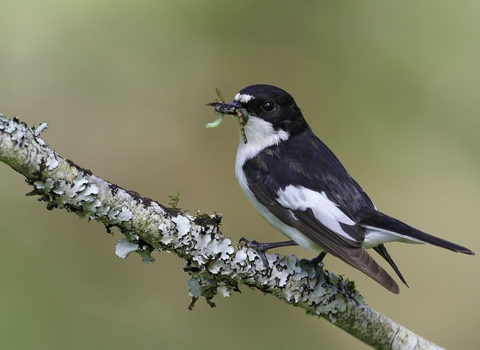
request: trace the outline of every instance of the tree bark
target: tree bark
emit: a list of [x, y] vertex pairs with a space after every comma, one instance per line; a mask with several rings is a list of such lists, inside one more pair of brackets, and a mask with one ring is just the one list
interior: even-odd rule
[[307, 314], [319, 316], [336, 325], [355, 337], [377, 349], [442, 349], [436, 345], [422, 338], [366, 306], [354, 283], [327, 271], [318, 271], [307, 262], [290, 255], [267, 254], [263, 257], [254, 247], [236, 242], [224, 236], [219, 228], [222, 216], [202, 214], [191, 215], [176, 207], [176, 199], [172, 198], [171, 206], [167, 207], [151, 199], [142, 197], [136, 192], [127, 190], [100, 178], [50, 149], [40, 137], [40, 133], [48, 127], [44, 122], [36, 128], [30, 127], [15, 118], [9, 119], [0, 114], [0, 160], [24, 176], [33, 189], [28, 195], [37, 196], [46, 203], [47, 209], [65, 209], [81, 217], [102, 223], [109, 232], [115, 226], [126, 236], [117, 243], [116, 254], [123, 258], [134, 252], [140, 254], [144, 262], [153, 262], [152, 252], [170, 251], [186, 261], [185, 270], [190, 276], [187, 283], [192, 301], [189, 308], [194, 308], [195, 301], [202, 297], [213, 307], [212, 298], [219, 294], [225, 297], [239, 290], [239, 286], [243, 284], [267, 294], [271, 294], [293, 306], [303, 308]]

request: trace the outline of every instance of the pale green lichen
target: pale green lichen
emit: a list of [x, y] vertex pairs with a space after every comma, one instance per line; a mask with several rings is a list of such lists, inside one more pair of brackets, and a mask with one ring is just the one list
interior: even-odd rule
[[[213, 305], [210, 300], [216, 295], [229, 296], [238, 289], [239, 284], [245, 284], [303, 308], [310, 314], [329, 318], [332, 322], [336, 322], [349, 306], [363, 304], [363, 299], [355, 289], [354, 284], [331, 273], [318, 273], [309, 265], [297, 260], [293, 255], [283, 257], [276, 254], [267, 254], [263, 260], [259, 252], [254, 249], [232, 241], [220, 234], [218, 226], [220, 221], [216, 215], [210, 217], [206, 215], [194, 217], [179, 211], [168, 211], [152, 200], [142, 198], [133, 192], [129, 192], [98, 178], [62, 158], [52, 151], [48, 151], [38, 135], [46, 126], [40, 125], [35, 135], [39, 148], [27, 154], [37, 166], [36, 177], [29, 179], [36, 189], [31, 194], [39, 195], [47, 202], [49, 208], [64, 207], [80, 216], [85, 216], [100, 221], [110, 230], [111, 226], [117, 225], [125, 236], [116, 246], [116, 254], [123, 258], [134, 252], [138, 253], [145, 263], [154, 261], [150, 254], [154, 251], [173, 251], [187, 261], [185, 269], [192, 277], [187, 281], [190, 295], [195, 298], [205, 297], [209, 304]], [[0, 129], [10, 131], [18, 150], [25, 142], [25, 138], [32, 130], [23, 124], [1, 118]], [[23, 160], [12, 165], [23, 164]], [[37, 176], [42, 171], [42, 177]]]
[[129, 254], [138, 250], [139, 248], [138, 244], [130, 242], [127, 238], [122, 238], [116, 245], [115, 249], [115, 253], [118, 257], [122, 258], [126, 258]]

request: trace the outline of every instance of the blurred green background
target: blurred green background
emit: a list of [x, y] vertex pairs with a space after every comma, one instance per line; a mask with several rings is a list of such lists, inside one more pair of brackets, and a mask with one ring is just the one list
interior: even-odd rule
[[[180, 206], [193, 212], [224, 213], [223, 232], [236, 240], [243, 236], [264, 242], [282, 238], [255, 213], [237, 185], [233, 169], [238, 138], [236, 123], [227, 119], [219, 129], [206, 130], [203, 125], [216, 117], [204, 104], [216, 98], [214, 87], [220, 87], [229, 99], [244, 86], [260, 82], [276, 85], [292, 93], [315, 132], [329, 145], [380, 209], [424, 230], [466, 246], [479, 253], [480, 141], [480, 22], [480, 2], [416, 1], [389, 2], [319, 1], [290, 2], [268, 1], [1, 1], [0, 8], [0, 113], [37, 125], [45, 120], [51, 127], [42, 137], [59, 153], [111, 182], [167, 204], [169, 196], [181, 190]], [[189, 303], [183, 261], [170, 254], [156, 254], [156, 263], [144, 266], [137, 255], [121, 261], [113, 252], [120, 235], [109, 236], [101, 225], [78, 219], [65, 211], [45, 211], [45, 204], [23, 195], [30, 190], [23, 178], [6, 166], [0, 164], [0, 229], [2, 242], [0, 256], [0, 349], [182, 349], [194, 347], [200, 349], [364, 349], [368, 347], [326, 322], [247, 288], [227, 299], [217, 297], [215, 310], [200, 301], [193, 312], [186, 309]], [[370, 306], [426, 338], [448, 348], [469, 349], [478, 345], [478, 314], [480, 307], [479, 258], [461, 255], [429, 246], [390, 244], [390, 251], [411, 286], [395, 296], [389, 293], [367, 277], [329, 256], [325, 261], [328, 269], [355, 280]], [[309, 252], [290, 248], [279, 251], [309, 258]]]

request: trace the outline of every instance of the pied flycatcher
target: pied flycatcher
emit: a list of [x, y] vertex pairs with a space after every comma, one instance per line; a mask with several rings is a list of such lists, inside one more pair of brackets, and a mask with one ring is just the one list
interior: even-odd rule
[[339, 160], [327, 146], [313, 133], [291, 95], [277, 87], [269, 85], [251, 85], [237, 93], [233, 102], [225, 103], [216, 102], [209, 104], [219, 113], [237, 116], [242, 133], [237, 153], [235, 169], [237, 178], [243, 191], [260, 215], [271, 225], [293, 241], [263, 246], [268, 248], [277, 246], [297, 244], [310, 250], [321, 252], [319, 262], [327, 252], [361, 271], [393, 293], [399, 293], [399, 287], [390, 275], [375, 261], [365, 248], [373, 248], [388, 262], [403, 282], [408, 285], [383, 244], [395, 241], [410, 243], [427, 243], [457, 252], [474, 255], [472, 251], [464, 247], [423, 232], [379, 211], [357, 182], [350, 176]]

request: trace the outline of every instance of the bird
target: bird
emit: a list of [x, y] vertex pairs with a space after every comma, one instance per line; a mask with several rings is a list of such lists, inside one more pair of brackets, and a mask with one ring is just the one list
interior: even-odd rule
[[240, 124], [241, 136], [236, 156], [235, 171], [240, 187], [258, 213], [274, 228], [288, 237], [290, 241], [258, 244], [263, 250], [290, 245], [297, 245], [320, 254], [313, 261], [320, 263], [327, 252], [364, 273], [392, 293], [398, 294], [400, 290], [398, 284], [374, 259], [366, 249], [372, 248], [391, 266], [401, 281], [408, 287], [407, 283], [384, 245], [389, 242], [424, 243], [465, 254], [475, 255], [470, 249], [424, 232], [378, 210], [372, 201], [362, 188], [349, 174], [335, 154], [314, 134], [292, 96], [283, 89], [268, 84], [255, 84], [244, 88], [237, 93], [231, 102], [215, 102], [210, 104], [217, 113], [235, 115]]

